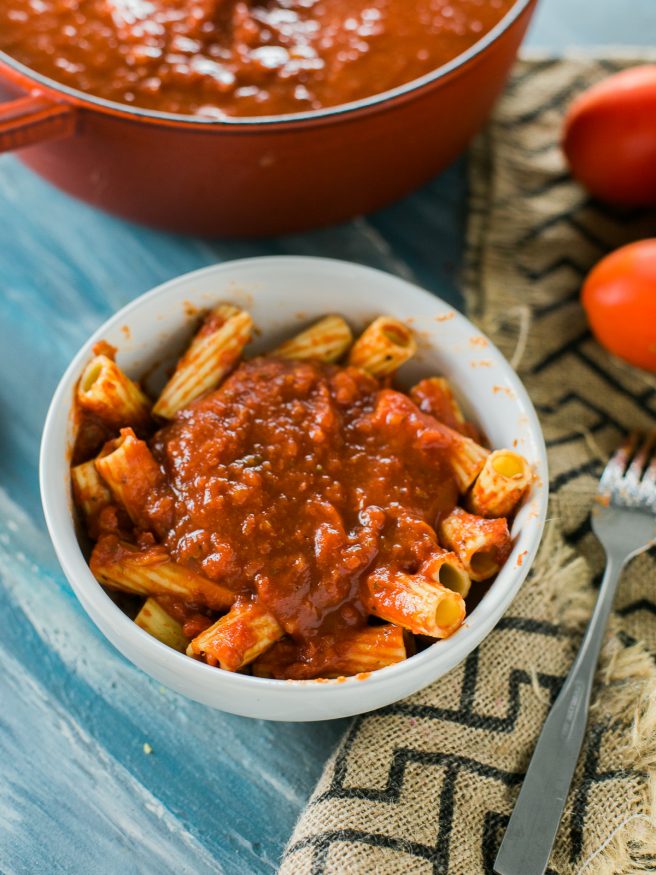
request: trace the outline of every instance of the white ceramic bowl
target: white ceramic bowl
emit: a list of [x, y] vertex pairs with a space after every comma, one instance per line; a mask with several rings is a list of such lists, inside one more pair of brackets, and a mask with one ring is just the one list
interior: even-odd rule
[[[41, 446], [40, 475], [43, 506], [52, 541], [67, 578], [90, 617], [122, 654], [162, 683], [202, 703], [237, 714], [275, 720], [309, 721], [354, 715], [397, 701], [432, 682], [463, 660], [495, 626], [525, 579], [540, 541], [547, 506], [546, 450], [536, 414], [522, 384], [497, 349], [468, 321], [440, 299], [396, 277], [351, 263], [315, 258], [269, 257], [234, 261], [193, 272], [163, 284], [129, 304], [98, 329], [78, 353], [61, 380], [48, 412]], [[72, 406], [74, 388], [97, 340], [104, 339], [118, 348], [117, 362], [134, 378], [148, 373], [147, 386], [154, 391], [161, 387], [165, 368], [175, 360], [192, 332], [191, 311], [225, 300], [249, 309], [261, 333], [251, 351], [270, 349], [308, 320], [333, 312], [343, 313], [356, 330], [377, 315], [388, 314], [408, 322], [420, 338], [420, 354], [399, 372], [400, 381], [408, 384], [420, 377], [442, 372], [452, 381], [465, 405], [496, 447], [516, 447], [535, 467], [537, 481], [513, 523], [513, 551], [491, 587], [457, 633], [401, 663], [372, 673], [367, 678], [335, 681], [277, 681], [229, 673], [191, 659], [163, 645], [138, 627], [119, 609], [92, 576], [76, 538], [70, 490], [69, 463], [73, 435]]]

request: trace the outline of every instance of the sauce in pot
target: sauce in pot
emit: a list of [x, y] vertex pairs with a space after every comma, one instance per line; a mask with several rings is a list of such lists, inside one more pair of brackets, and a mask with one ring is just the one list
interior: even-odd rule
[[511, 7], [515, 0], [261, 0], [51, 0], [0, 0], [0, 48], [29, 67], [66, 85], [114, 101], [167, 112], [214, 117], [280, 115], [338, 105], [386, 91], [432, 71], [462, 53], [489, 31]]

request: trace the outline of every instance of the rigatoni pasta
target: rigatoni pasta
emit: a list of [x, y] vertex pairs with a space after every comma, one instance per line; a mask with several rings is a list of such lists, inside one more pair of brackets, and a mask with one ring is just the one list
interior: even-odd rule
[[247, 312], [228, 304], [220, 304], [209, 313], [200, 329], [179, 361], [172, 376], [162, 391], [153, 409], [155, 415], [169, 419], [180, 409], [205, 392], [215, 387], [234, 365], [251, 336], [253, 320]]
[[72, 467], [71, 472], [74, 499], [81, 511], [88, 527], [92, 527], [102, 509], [110, 504], [112, 500], [111, 492], [99, 474], [96, 468], [95, 460], [90, 460]]
[[460, 404], [455, 395], [450, 383], [444, 376], [434, 376], [422, 380], [411, 388], [409, 394], [412, 400], [422, 412], [428, 413], [440, 422], [480, 444], [482, 440], [482, 436], [476, 424], [466, 419]]
[[214, 624], [191, 641], [186, 653], [191, 656], [202, 656], [209, 664], [216, 665], [228, 671], [237, 671], [254, 660], [262, 653], [283, 636], [284, 632], [277, 620], [257, 599], [245, 600], [239, 599], [229, 611]]
[[524, 457], [514, 451], [506, 450], [498, 450], [489, 455], [476, 479], [469, 497], [469, 506], [472, 511], [485, 517], [497, 517], [508, 516], [515, 508], [530, 485], [530, 470]]
[[431, 450], [440, 451], [448, 464], [456, 481], [460, 492], [465, 493], [480, 473], [490, 452], [471, 439], [418, 410], [409, 397], [396, 391], [383, 389], [377, 395], [374, 417], [377, 424], [393, 434], [396, 429], [406, 427], [412, 430], [418, 446], [424, 448], [430, 454]]
[[314, 359], [325, 362], [334, 362], [340, 359], [352, 344], [353, 338], [351, 330], [346, 322], [341, 316], [332, 315], [323, 318], [281, 345], [274, 350], [272, 354], [283, 358], [303, 360]]
[[383, 377], [391, 374], [414, 355], [417, 349], [417, 343], [410, 329], [400, 321], [390, 317], [382, 316], [373, 321], [353, 345], [349, 355], [349, 364], [360, 368], [376, 377]]
[[147, 598], [135, 619], [135, 624], [163, 643], [180, 652], [185, 652], [190, 640], [184, 635], [183, 626], [163, 608], [153, 597]]
[[444, 424], [457, 431], [466, 434], [466, 421], [464, 415], [447, 379], [443, 377], [435, 376], [421, 381], [411, 388], [409, 394], [412, 401], [424, 412], [428, 413]]
[[[423, 562], [419, 569], [419, 574], [459, 594], [464, 598], [468, 595], [471, 585], [471, 578], [468, 569], [461, 559], [458, 553], [449, 549], [440, 549], [434, 551], [430, 557]], [[443, 539], [442, 544], [451, 548]]]
[[[531, 484], [527, 462], [513, 450], [490, 450], [476, 439], [445, 377], [428, 377], [406, 393], [392, 386], [394, 371], [415, 353], [416, 341], [408, 326], [385, 315], [373, 321], [354, 342], [349, 325], [338, 315], [326, 316], [267, 354], [248, 359], [242, 357], [253, 327], [250, 315], [228, 303], [210, 310], [154, 406], [137, 383], [120, 374], [110, 353], [98, 352], [77, 389], [81, 436], [71, 473], [74, 497], [93, 542], [89, 566], [99, 582], [129, 606], [138, 626], [175, 650], [218, 669], [276, 680], [303, 680], [365, 674], [393, 666], [427, 644], [454, 635], [463, 624], [472, 587], [476, 591], [500, 569], [512, 547], [507, 518]], [[109, 373], [121, 389], [111, 397]]]
[[112, 358], [105, 354], [95, 355], [86, 367], [79, 381], [76, 396], [77, 402], [81, 409], [93, 414], [110, 425], [121, 426], [143, 427], [148, 423], [151, 404], [149, 400], [137, 384], [126, 376]]
[[145, 498], [164, 483], [164, 477], [146, 442], [137, 438], [132, 428], [125, 428], [120, 431], [120, 436], [107, 444], [103, 452], [95, 460], [96, 470], [119, 505], [125, 509], [134, 524], [144, 529], [150, 528]]
[[511, 548], [511, 539], [506, 518], [489, 519], [468, 513], [461, 508], [457, 507], [439, 523], [438, 532], [441, 543], [456, 554], [471, 579], [478, 581], [489, 579], [497, 573], [509, 555]]
[[448, 637], [462, 624], [465, 614], [465, 603], [463, 597], [458, 593], [421, 574], [408, 574], [399, 570], [390, 572], [386, 569], [374, 572], [368, 576], [366, 585], [368, 592], [366, 605], [372, 615], [396, 624], [418, 635], [423, 635], [438, 639]]
[[[386, 624], [378, 626], [368, 626], [343, 636], [335, 648], [330, 640], [327, 646], [313, 654], [310, 671], [318, 670], [323, 678], [335, 678], [372, 672], [405, 660], [409, 654], [405, 631], [400, 626]], [[294, 679], [304, 679], [308, 677], [308, 661], [305, 657], [303, 646], [286, 639], [275, 644], [264, 652], [253, 664], [252, 673], [258, 677]]]
[[486, 462], [489, 452], [472, 439], [451, 430], [450, 439], [451, 446], [449, 456], [450, 463], [459, 488], [463, 492], [467, 490], [481, 472]]
[[224, 586], [200, 575], [191, 569], [172, 560], [170, 555], [160, 546], [143, 550], [134, 545], [107, 535], [96, 543], [90, 559], [90, 567], [96, 578], [107, 588], [144, 596], [175, 596], [188, 603], [205, 607], [215, 611], [227, 610], [235, 601], [236, 593]]

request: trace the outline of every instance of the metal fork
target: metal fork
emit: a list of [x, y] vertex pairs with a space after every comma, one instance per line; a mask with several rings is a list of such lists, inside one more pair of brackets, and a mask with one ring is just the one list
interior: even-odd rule
[[584, 738], [595, 671], [617, 585], [624, 565], [656, 541], [656, 432], [646, 436], [633, 433], [609, 461], [600, 480], [598, 494], [591, 515], [592, 529], [604, 548], [606, 555], [606, 567], [596, 604], [577, 656], [542, 729], [494, 865], [496, 875], [543, 875], [546, 869]]

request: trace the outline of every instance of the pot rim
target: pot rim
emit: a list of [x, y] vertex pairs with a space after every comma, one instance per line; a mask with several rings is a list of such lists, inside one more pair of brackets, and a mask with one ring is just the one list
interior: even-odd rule
[[194, 127], [241, 128], [265, 127], [282, 124], [293, 125], [297, 123], [317, 121], [328, 118], [348, 116], [359, 111], [371, 109], [411, 95], [461, 69], [481, 55], [504, 34], [508, 31], [529, 7], [535, 4], [538, 0], [515, 0], [513, 5], [499, 22], [467, 50], [429, 73], [394, 88], [348, 103], [304, 112], [265, 116], [228, 117], [224, 119], [216, 119], [197, 116], [171, 113], [134, 106], [95, 96], [58, 82], [17, 61], [4, 51], [0, 50], [0, 79], [3, 65], [28, 80], [74, 100], [78, 104], [111, 114], [120, 114], [143, 121], [179, 123]]

